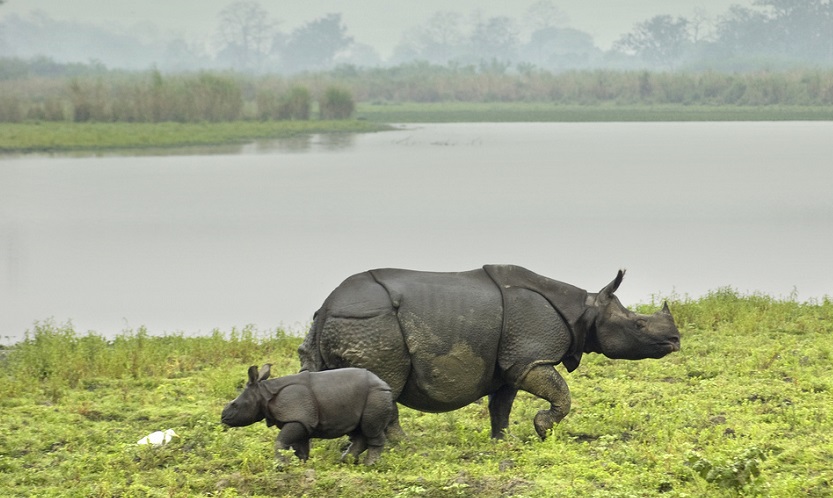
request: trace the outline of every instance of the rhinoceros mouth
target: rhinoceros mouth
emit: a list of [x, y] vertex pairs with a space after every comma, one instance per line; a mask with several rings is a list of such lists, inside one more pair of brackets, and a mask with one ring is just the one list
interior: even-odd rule
[[671, 352], [675, 352], [680, 351], [681, 346], [679, 338], [671, 338], [666, 341], [662, 343], [662, 344], [670, 349], [669, 353]]

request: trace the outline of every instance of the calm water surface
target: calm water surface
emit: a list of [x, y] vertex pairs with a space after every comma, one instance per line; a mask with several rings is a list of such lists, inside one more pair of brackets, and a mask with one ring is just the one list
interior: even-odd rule
[[723, 286], [803, 299], [833, 295], [833, 167], [833, 123], [540, 123], [532, 124], [454, 124], [407, 126], [397, 131], [362, 135], [319, 136], [214, 149], [187, 149], [139, 156], [0, 156], [0, 342], [15, 342], [38, 320], [72, 321], [76, 330], [111, 335], [145, 325], [151, 333], [178, 332], [196, 334], [253, 324], [263, 330], [283, 325], [300, 333], [329, 292], [350, 274], [371, 268], [390, 266], [442, 271], [468, 270], [489, 263], [514, 263], [595, 292], [611, 280], [620, 267], [629, 271], [618, 294], [626, 304], [650, 301], [653, 294], [698, 296]]

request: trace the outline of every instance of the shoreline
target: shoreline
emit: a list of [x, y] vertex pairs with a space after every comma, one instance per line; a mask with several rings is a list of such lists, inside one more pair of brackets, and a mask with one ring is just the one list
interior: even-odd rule
[[13, 154], [44, 154], [74, 152], [138, 152], [156, 149], [173, 151], [178, 148], [199, 146], [239, 145], [259, 140], [278, 139], [310, 134], [373, 133], [393, 129], [389, 123], [474, 123], [549, 122], [569, 123], [612, 122], [704, 122], [833, 121], [833, 106], [719, 106], [697, 105], [563, 105], [550, 102], [452, 102], [420, 103], [407, 102], [403, 103], [362, 103], [357, 106], [355, 119], [334, 121], [243, 121], [200, 123], [161, 122], [157, 123], [97, 122], [74, 123], [68, 122], [36, 121], [21, 123], [0, 123], [0, 158]]

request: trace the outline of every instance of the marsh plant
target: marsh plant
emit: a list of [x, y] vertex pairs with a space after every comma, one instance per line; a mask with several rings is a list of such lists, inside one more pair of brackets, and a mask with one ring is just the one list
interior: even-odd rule
[[355, 103], [350, 92], [344, 88], [334, 87], [328, 87], [325, 91], [319, 102], [320, 119], [325, 120], [334, 120], [349, 119], [355, 111]]
[[312, 102], [310, 92], [306, 87], [300, 86], [294, 86], [281, 98], [276, 118], [280, 120], [309, 120]]
[[[813, 68], [733, 73], [710, 71], [581, 70], [552, 72], [525, 65], [438, 65], [425, 62], [414, 62], [386, 68], [339, 67], [329, 71], [303, 73], [291, 76], [273, 74], [260, 76], [218, 71], [162, 74], [158, 71], [111, 71], [97, 65], [60, 64], [0, 58], [0, 122], [18, 122], [29, 119], [52, 120], [153, 122], [169, 121], [192, 122], [246, 119], [304, 119], [304, 100], [318, 100], [321, 119], [346, 119], [353, 115], [355, 103], [433, 103], [486, 102], [543, 103], [562, 106], [684, 106], [781, 107], [786, 106], [833, 107], [833, 70]], [[314, 98], [304, 98], [303, 88]]]
[[0, 98], [0, 121], [5, 122], [19, 122], [23, 120], [23, 113], [19, 101], [12, 96], [2, 95]]

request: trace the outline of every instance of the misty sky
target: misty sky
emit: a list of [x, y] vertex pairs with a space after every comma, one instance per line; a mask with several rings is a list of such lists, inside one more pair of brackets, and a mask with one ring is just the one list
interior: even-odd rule
[[[384, 57], [389, 54], [407, 29], [422, 24], [435, 11], [449, 10], [467, 14], [478, 9], [486, 16], [506, 15], [519, 18], [535, 0], [508, 1], [504, 0], [459, 0], [452, 2], [445, 0], [361, 0], [347, 1], [325, 0], [261, 0], [260, 4], [281, 22], [280, 29], [286, 31], [331, 12], [341, 12], [346, 26], [357, 42], [373, 45]], [[219, 12], [235, 0], [107, 0], [8, 0], [0, 9], [0, 17], [13, 13], [25, 15], [38, 10], [57, 20], [74, 21], [126, 28], [148, 21], [158, 26], [162, 32], [190, 39], [208, 39], [216, 30]], [[751, 5], [751, 0], [593, 0], [553, 0], [554, 4], [569, 16], [571, 27], [590, 33], [599, 47], [605, 49], [623, 34], [632, 30], [634, 24], [659, 14], [690, 17], [698, 6], [712, 16], [725, 13], [732, 4]]]

